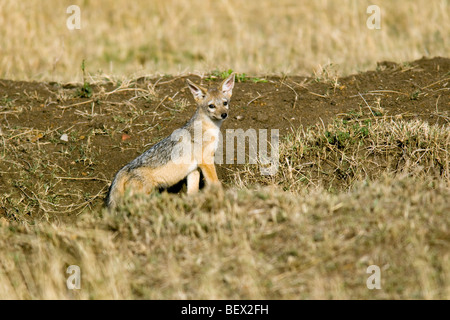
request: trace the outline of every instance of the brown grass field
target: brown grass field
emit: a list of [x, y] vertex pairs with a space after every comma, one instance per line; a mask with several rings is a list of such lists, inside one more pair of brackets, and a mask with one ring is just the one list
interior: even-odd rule
[[[369, 30], [366, 25], [368, 1], [99, 1], [4, 1], [0, 7], [0, 216], [0, 299], [450, 299], [450, 49], [449, 1], [381, 1], [381, 30]], [[190, 119], [196, 106], [185, 85], [186, 77], [205, 86], [215, 85], [233, 69], [238, 72], [229, 117], [223, 124], [222, 132], [228, 129], [278, 129], [280, 134], [279, 166], [275, 176], [260, 175], [261, 164], [221, 164], [216, 166], [224, 189], [203, 188], [197, 195], [186, 196], [184, 184], [147, 196], [128, 197], [114, 214], [106, 211], [103, 202], [108, 186], [118, 169]], [[66, 27], [66, 7], [77, 3], [82, 11], [82, 29], [69, 31]], [[381, 272], [381, 289], [370, 290], [366, 285], [368, 266], [379, 265]], [[81, 289], [67, 289], [67, 268], [73, 264], [81, 268]]]
[[[99, 74], [113, 75], [126, 78], [150, 74], [167, 74], [176, 75], [188, 72], [207, 73], [213, 70], [233, 69], [238, 72], [256, 75], [276, 74], [309, 75], [316, 69], [331, 63], [338, 67], [342, 75], [375, 68], [377, 61], [390, 60], [399, 62], [416, 60], [424, 56], [448, 56], [450, 49], [450, 5], [448, 0], [376, 1], [381, 11], [381, 30], [367, 29], [366, 22], [370, 15], [365, 10], [374, 2], [366, 0], [319, 1], [279, 0], [248, 1], [234, 0], [193, 0], [187, 1], [175, 0], [161, 1], [157, 0], [117, 1], [106, 0], [88, 1], [75, 0], [27, 1], [3, 0], [0, 9], [0, 78], [22, 80], [81, 81], [80, 63], [85, 59], [93, 76]], [[68, 30], [65, 23], [69, 16], [65, 9], [72, 4], [81, 6], [81, 30]]]

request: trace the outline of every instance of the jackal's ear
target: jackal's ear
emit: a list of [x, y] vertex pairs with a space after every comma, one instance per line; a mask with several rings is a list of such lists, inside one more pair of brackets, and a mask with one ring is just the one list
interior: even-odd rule
[[228, 99], [231, 97], [235, 82], [235, 73], [232, 73], [229, 77], [224, 80], [219, 88], [225, 95]]
[[191, 81], [188, 79], [187, 78], [186, 82], [195, 100], [195, 101], [199, 101], [203, 99], [206, 95], [207, 91], [206, 89], [200, 86], [195, 84]]

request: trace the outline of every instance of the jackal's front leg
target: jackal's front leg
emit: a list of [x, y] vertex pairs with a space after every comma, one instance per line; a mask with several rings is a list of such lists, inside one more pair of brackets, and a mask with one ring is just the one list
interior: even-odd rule
[[214, 164], [204, 164], [200, 166], [199, 166], [202, 171], [203, 174], [208, 185], [216, 185], [220, 186], [221, 184], [218, 178]]
[[188, 194], [192, 194], [198, 192], [199, 188], [200, 178], [200, 173], [197, 169], [188, 174], [187, 179], [187, 192]]

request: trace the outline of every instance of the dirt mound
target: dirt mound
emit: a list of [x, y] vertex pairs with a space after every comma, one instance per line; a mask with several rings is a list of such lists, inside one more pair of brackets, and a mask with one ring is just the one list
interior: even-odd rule
[[[14, 216], [30, 215], [38, 209], [48, 218], [54, 213], [60, 217], [72, 216], [83, 209], [101, 205], [103, 196], [113, 176], [118, 169], [187, 121], [192, 116], [195, 107], [189, 91], [185, 87], [185, 77], [164, 77], [156, 79], [141, 78], [124, 83], [103, 83], [78, 85], [0, 80], [0, 101], [2, 156], [0, 167], [1, 215]], [[363, 110], [377, 116], [389, 116], [406, 119], [420, 118], [432, 124], [448, 124], [450, 107], [450, 58], [424, 59], [400, 65], [392, 62], [379, 62], [376, 70], [340, 78], [330, 69], [325, 69], [311, 77], [285, 77], [249, 78], [241, 77], [234, 90], [229, 119], [224, 122], [222, 129], [279, 129], [282, 136], [296, 127], [330, 123], [336, 117]], [[234, 165], [219, 165], [219, 178], [227, 184]], [[191, 80], [211, 86], [220, 80], [214, 77], [203, 78], [189, 76]], [[18, 203], [27, 203], [22, 213], [18, 211]]]

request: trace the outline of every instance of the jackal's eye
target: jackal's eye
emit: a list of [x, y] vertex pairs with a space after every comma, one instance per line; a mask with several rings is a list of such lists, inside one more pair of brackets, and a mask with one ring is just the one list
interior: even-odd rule
[[228, 101], [224, 101], [223, 104], [225, 106], [229, 105], [228, 104]]
[[208, 106], [210, 109], [214, 109], [215, 107], [215, 105], [211, 104]]

